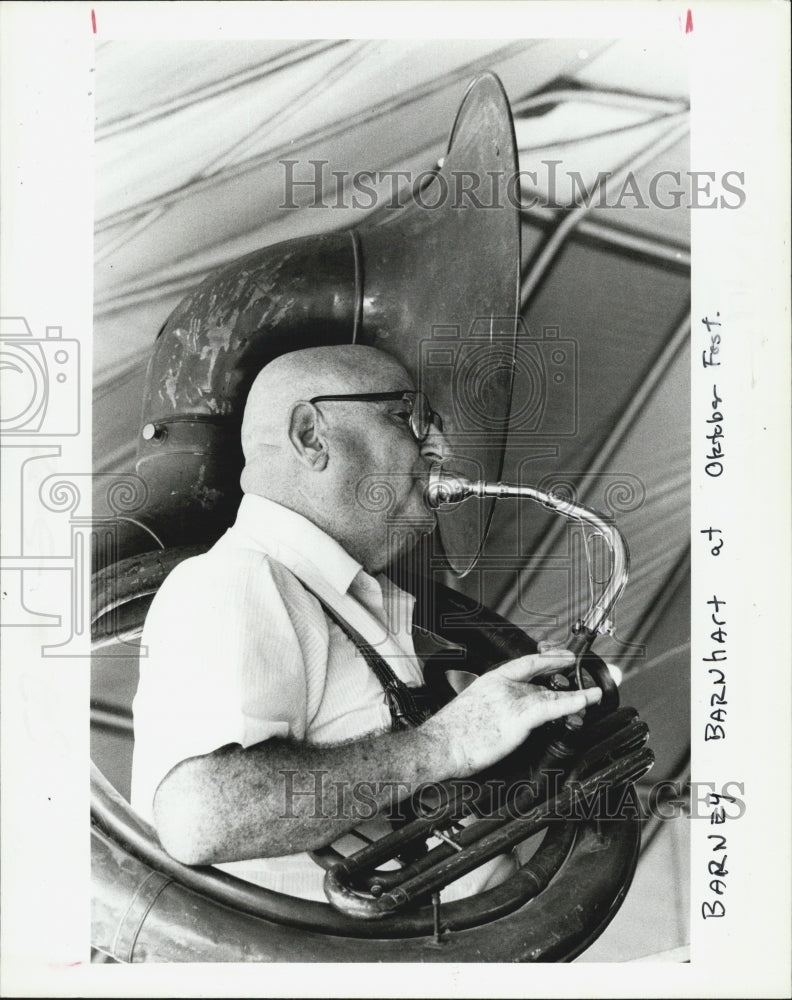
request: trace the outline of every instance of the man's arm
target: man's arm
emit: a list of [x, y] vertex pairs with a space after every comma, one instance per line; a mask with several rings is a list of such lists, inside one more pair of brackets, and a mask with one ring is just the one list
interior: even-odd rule
[[336, 745], [318, 745], [274, 739], [246, 748], [234, 745], [179, 763], [160, 784], [154, 799], [155, 824], [161, 841], [170, 854], [186, 864], [207, 864], [289, 854], [325, 846], [373, 815], [389, 802], [403, 797], [421, 783], [443, 776], [436, 741], [421, 727], [413, 731], [384, 733]]
[[373, 811], [411, 793], [422, 783], [470, 776], [490, 766], [519, 746], [532, 730], [545, 723], [579, 711], [599, 700], [601, 693], [597, 687], [581, 691], [551, 691], [529, 682], [538, 674], [570, 666], [574, 660], [569, 652], [556, 650], [513, 660], [482, 676], [423, 725], [411, 730], [384, 733], [333, 746], [270, 740], [245, 749], [235, 744], [179, 763], [161, 782], [154, 797], [155, 824], [164, 848], [185, 864], [206, 864], [282, 855], [323, 847], [371, 816]]

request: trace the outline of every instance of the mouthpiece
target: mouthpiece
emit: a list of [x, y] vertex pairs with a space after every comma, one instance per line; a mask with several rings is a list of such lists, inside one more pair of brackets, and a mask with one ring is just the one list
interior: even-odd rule
[[484, 495], [475, 488], [484, 484], [473, 483], [463, 477], [446, 472], [437, 467], [431, 471], [427, 491], [427, 501], [430, 507], [434, 509], [443, 506], [455, 505], [472, 496], [480, 496]]

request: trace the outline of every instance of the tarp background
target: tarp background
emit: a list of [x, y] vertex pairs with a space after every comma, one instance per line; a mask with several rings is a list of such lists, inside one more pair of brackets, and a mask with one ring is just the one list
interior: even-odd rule
[[[145, 369], [155, 335], [175, 305], [209, 270], [252, 250], [291, 237], [343, 228], [361, 220], [361, 211], [309, 207], [310, 190], [297, 191], [298, 210], [283, 210], [284, 159], [327, 159], [329, 171], [429, 170], [443, 154], [456, 110], [471, 78], [486, 68], [499, 74], [514, 108], [521, 169], [537, 173], [525, 182], [522, 239], [529, 355], [515, 386], [515, 404], [529, 400], [538, 421], [528, 434], [516, 430], [507, 449], [504, 479], [540, 485], [568, 483], [582, 501], [612, 514], [631, 545], [632, 577], [615, 615], [616, 636], [598, 641], [598, 651], [625, 672], [622, 701], [636, 706], [650, 725], [657, 763], [649, 778], [684, 777], [689, 754], [689, 223], [686, 53], [681, 43], [559, 39], [544, 41], [365, 41], [101, 42], [96, 53], [94, 470], [119, 474], [133, 469]], [[475, 571], [454, 584], [539, 637], [564, 638], [575, 603], [587, 600], [579, 536], [533, 505], [498, 505], [483, 558]], [[619, 918], [586, 957], [623, 960], [688, 942], [687, 834], [684, 820], [647, 828], [647, 849], [633, 890]], [[136, 681], [123, 666], [99, 662], [94, 695], [127, 706]], [[93, 753], [123, 792], [127, 790], [122, 735], [96, 729]], [[600, 172], [611, 171], [605, 206], [576, 211], [569, 173], [577, 171], [589, 190]], [[563, 390], [540, 378], [551, 340], [565, 341], [570, 361]], [[549, 245], [558, 247], [538, 282], [534, 265]], [[681, 172], [681, 185], [666, 175], [650, 198], [652, 180], [662, 171]]]

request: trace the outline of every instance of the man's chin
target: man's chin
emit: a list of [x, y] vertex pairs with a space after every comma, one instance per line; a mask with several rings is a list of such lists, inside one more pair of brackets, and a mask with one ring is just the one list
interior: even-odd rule
[[390, 558], [393, 559], [416, 546], [422, 538], [433, 532], [436, 526], [436, 516], [434, 512], [421, 506], [406, 512], [389, 524], [388, 537]]

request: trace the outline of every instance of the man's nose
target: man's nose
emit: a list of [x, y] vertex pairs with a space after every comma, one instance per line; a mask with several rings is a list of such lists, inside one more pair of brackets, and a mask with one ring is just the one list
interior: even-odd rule
[[450, 456], [450, 449], [442, 431], [439, 430], [436, 423], [432, 422], [427, 436], [421, 444], [421, 456], [431, 462], [442, 461]]

